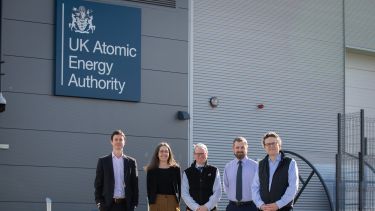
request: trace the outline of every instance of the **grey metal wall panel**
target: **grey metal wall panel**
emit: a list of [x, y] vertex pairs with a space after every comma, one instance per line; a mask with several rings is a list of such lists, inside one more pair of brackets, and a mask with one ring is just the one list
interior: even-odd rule
[[187, 73], [188, 57], [188, 53], [187, 49], [188, 45], [187, 41], [183, 41], [166, 39], [162, 39], [154, 37], [142, 37], [142, 68], [146, 69], [155, 70], [159, 70], [171, 72]]
[[3, 17], [7, 19], [24, 20], [34, 22], [54, 24], [54, 11], [55, 1], [51, 0], [33, 0], [29, 1], [19, 0], [3, 0], [3, 7], [8, 9], [3, 10]]
[[[33, 93], [49, 95], [52, 95], [53, 91], [53, 82], [50, 80], [53, 79], [54, 73], [54, 61], [49, 59], [39, 59], [22, 57], [8, 56], [3, 56], [3, 59], [5, 62], [2, 67], [2, 71], [5, 75], [2, 84], [2, 89], [11, 92]], [[22, 75], [22, 77], [19, 76]], [[47, 82], [50, 81], [50, 83]]]
[[[283, 148], [300, 153], [316, 165], [326, 164], [333, 168], [336, 149], [336, 114], [344, 110], [343, 24], [342, 15], [342, 1], [254, 1], [193, 1], [191, 5], [192, 29], [192, 84], [192, 138], [194, 143], [201, 142], [208, 143], [210, 162], [222, 169], [227, 162], [233, 159], [232, 140], [237, 136], [245, 136], [249, 142], [249, 157], [256, 159], [263, 158], [264, 152], [259, 141], [265, 132], [272, 130], [279, 132], [284, 141]], [[321, 199], [314, 194], [298, 207], [307, 210], [314, 210], [314, 201]], [[219, 107], [212, 109], [207, 101], [213, 96], [219, 97]], [[224, 207], [226, 203], [225, 194], [220, 206]], [[264, 104], [264, 109], [258, 109], [257, 104]]]
[[373, 39], [375, 36], [375, 24], [374, 26], [375, 18], [374, 14], [375, 8], [375, 1], [371, 0], [363, 0], [357, 1], [349, 0], [345, 0], [345, 25], [346, 45], [355, 48], [375, 50], [375, 40]]
[[[111, 151], [110, 138], [110, 134], [86, 133], [72, 133], [64, 131], [59, 132], [55, 131], [43, 131], [15, 129], [0, 129], [0, 137], [1, 143], [10, 143], [10, 149], [1, 151], [0, 156], [0, 164], [35, 166], [46, 166], [81, 168], [96, 168], [97, 160], [99, 156], [108, 155]], [[187, 144], [187, 139], [181, 139], [156, 138], [148, 137], [139, 137], [128, 135], [125, 150], [126, 154], [137, 159], [138, 166], [140, 170], [150, 161], [153, 152], [156, 145], [163, 140], [168, 142], [174, 151], [178, 152], [175, 156], [177, 161], [184, 161], [187, 156], [186, 148]]]
[[33, 0], [29, 1], [5, 0], [3, 6], [3, 57], [5, 61], [2, 70], [6, 75], [3, 79], [3, 93], [7, 100], [6, 112], [0, 114], [0, 142], [10, 144], [10, 149], [0, 151], [0, 193], [1, 197], [0, 210], [38, 210], [45, 209], [45, 197], [52, 197], [54, 211], [71, 210], [95, 210], [93, 195], [93, 181], [97, 158], [110, 153], [111, 149], [108, 140], [111, 132], [116, 128], [124, 129], [128, 136], [125, 152], [138, 160], [141, 193], [139, 210], [146, 210], [145, 173], [142, 168], [148, 163], [155, 146], [162, 140], [168, 141], [172, 146], [176, 155], [176, 159], [186, 167], [187, 153], [188, 122], [176, 120], [176, 111], [187, 110], [188, 78], [188, 43], [187, 39], [188, 19], [187, 9], [174, 9], [120, 1], [104, 1], [112, 4], [132, 6], [142, 8], [142, 98], [140, 103], [67, 97], [52, 96], [54, 67], [54, 0]]
[[[155, 103], [183, 106], [187, 108], [184, 109], [187, 110], [188, 98], [188, 92], [185, 90], [188, 85], [188, 74], [173, 73], [156, 71], [142, 70], [142, 102]], [[155, 95], [155, 90], [158, 90], [158, 95]]]
[[124, 128], [131, 135], [155, 137], [178, 138], [187, 138], [187, 131], [186, 133], [187, 122], [177, 120], [176, 115], [178, 110], [185, 110], [185, 107], [148, 104], [139, 103], [135, 105], [132, 103], [120, 101], [109, 101], [79, 98], [72, 98], [37, 95], [28, 95], [17, 93], [7, 93], [7, 112], [3, 113], [0, 122], [0, 127], [41, 130], [62, 131], [89, 133], [100, 133], [105, 134], [112, 131], [116, 128]]
[[44, 201], [45, 197], [50, 197], [57, 202], [83, 202], [88, 203], [93, 201], [93, 192], [86, 193], [87, 188], [83, 187], [90, 187], [93, 191], [93, 183], [95, 175], [95, 169], [65, 168], [41, 167], [19, 166], [12, 166], [0, 165], [0, 169], [2, 173], [2, 179], [0, 182], [2, 189], [8, 190], [2, 194], [2, 201], [15, 201], [38, 202]]
[[14, 55], [18, 56], [38, 58], [47, 59], [53, 59], [54, 53], [54, 26], [50, 24], [44, 24], [28, 22], [3, 19], [3, 30], [7, 33], [3, 33], [3, 55]]
[[[27, 210], [30, 211], [39, 211], [47, 208], [45, 202], [35, 203], [29, 203], [11, 202], [0, 202], [0, 210], [24, 210], [25, 208], [25, 204], [27, 204]], [[79, 210], [74, 210], [77, 211]], [[88, 208], [87, 210], [89, 210]]]
[[160, 37], [166, 38], [186, 41], [188, 38], [188, 26], [187, 28], [188, 20], [188, 10], [179, 10], [167, 8], [159, 9], [147, 8], [142, 10], [142, 34], [145, 35]]
[[177, 0], [176, 3], [176, 7], [182, 9], [188, 9], [188, 2], [190, 1], [182, 0]]

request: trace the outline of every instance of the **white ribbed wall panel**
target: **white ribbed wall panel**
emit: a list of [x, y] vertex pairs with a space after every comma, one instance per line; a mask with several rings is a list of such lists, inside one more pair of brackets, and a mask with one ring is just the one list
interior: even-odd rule
[[[333, 171], [324, 170], [327, 179], [332, 183], [337, 142], [337, 132], [336, 115], [344, 111], [343, 29], [342, 10], [342, 1], [338, 0], [325, 1], [291, 0], [281, 1], [217, 0], [191, 0], [191, 65], [190, 69], [192, 78], [191, 111], [192, 117], [191, 138], [194, 143], [203, 142], [209, 146], [209, 162], [219, 167], [222, 175], [225, 163], [233, 159], [232, 148], [232, 140], [237, 136], [245, 136], [249, 142], [249, 158], [258, 159], [265, 155], [260, 143], [260, 138], [266, 131], [273, 130], [278, 131], [284, 140], [284, 148], [299, 153], [318, 166], [326, 163]], [[304, 195], [304, 203], [298, 205], [295, 210], [315, 210], [316, 204], [325, 194], [319, 193]], [[219, 97], [219, 107], [212, 109], [207, 101], [213, 96]], [[227, 203], [225, 193], [220, 203], [222, 209]], [[264, 104], [264, 109], [256, 109], [259, 103]], [[316, 181], [313, 185], [319, 186]]]
[[375, 17], [374, 13], [375, 9], [375, 0], [345, 0], [345, 25], [346, 45], [352, 48], [356, 48], [370, 50], [374, 52], [375, 50]]
[[357, 53], [359, 52], [348, 51], [346, 58], [346, 81], [345, 79], [346, 87], [345, 97], [346, 103], [346, 112], [351, 113], [360, 111], [360, 109], [364, 109], [366, 117], [375, 117], [375, 100], [374, 96], [375, 90], [375, 55]]

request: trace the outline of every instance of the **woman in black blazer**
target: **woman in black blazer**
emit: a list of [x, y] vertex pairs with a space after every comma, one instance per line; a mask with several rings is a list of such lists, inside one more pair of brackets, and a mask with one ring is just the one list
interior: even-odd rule
[[180, 168], [176, 161], [174, 160], [173, 153], [169, 145], [165, 142], [161, 142], [156, 148], [150, 162], [146, 167], [147, 175], [147, 192], [149, 208], [149, 211], [180, 211], [180, 207], [179, 205], [181, 194], [181, 177]]

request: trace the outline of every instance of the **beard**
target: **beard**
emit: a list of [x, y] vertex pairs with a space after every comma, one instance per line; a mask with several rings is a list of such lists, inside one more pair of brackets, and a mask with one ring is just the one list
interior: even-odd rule
[[244, 158], [245, 157], [245, 153], [243, 152], [238, 152], [234, 153], [235, 157], [240, 160]]

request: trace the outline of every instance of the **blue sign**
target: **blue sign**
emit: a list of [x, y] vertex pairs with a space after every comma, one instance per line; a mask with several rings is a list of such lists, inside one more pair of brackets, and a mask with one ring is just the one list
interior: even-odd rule
[[141, 70], [141, 10], [136, 8], [92, 2], [81, 0], [56, 0], [56, 51], [55, 84], [55, 95], [72, 96], [104, 99], [108, 99], [140, 102], [141, 88], [140, 90]]

